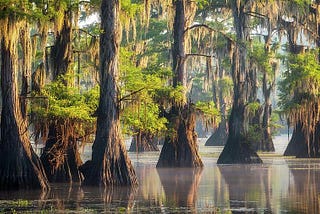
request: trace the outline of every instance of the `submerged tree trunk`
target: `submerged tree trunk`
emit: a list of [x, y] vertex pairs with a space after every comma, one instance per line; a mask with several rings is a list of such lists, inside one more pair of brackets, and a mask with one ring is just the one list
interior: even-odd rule
[[[43, 164], [48, 177], [49, 181], [54, 182], [79, 182], [83, 179], [79, 171], [79, 167], [82, 163], [78, 149], [77, 141], [73, 131], [75, 124], [72, 124], [71, 120], [57, 120], [53, 119], [47, 123], [49, 130], [48, 135], [44, 150], [41, 156], [41, 160]], [[52, 46], [50, 55], [51, 63], [52, 77], [53, 81], [57, 81], [60, 76], [71, 74], [73, 69], [72, 66], [73, 55], [72, 44], [72, 18], [71, 10], [67, 9], [64, 13], [64, 18], [62, 28], [57, 34], [54, 45]], [[34, 78], [37, 78], [39, 83], [35, 85], [40, 89], [43, 76], [43, 65], [40, 65], [35, 74]], [[63, 83], [70, 86], [74, 86], [74, 81], [72, 77], [69, 81], [67, 76]]]
[[[298, 114], [301, 114], [300, 119], [293, 121], [294, 125], [294, 129], [291, 138], [287, 147], [284, 153], [284, 156], [295, 156], [301, 158], [319, 157], [319, 150], [318, 152], [319, 145], [317, 145], [319, 142], [319, 122], [311, 122], [318, 114], [318, 102], [314, 103], [314, 101], [310, 101], [306, 104], [312, 108], [307, 114], [303, 111], [298, 112]], [[298, 33], [295, 25], [291, 22], [282, 21], [282, 24], [288, 33], [288, 38], [289, 50], [291, 54], [301, 54], [305, 52], [306, 47], [303, 45], [297, 45], [297, 41]], [[301, 108], [306, 108], [303, 104]], [[297, 94], [300, 92], [295, 92], [295, 96]], [[318, 4], [317, 0], [315, 4]], [[317, 33], [320, 33], [319, 29]]]
[[223, 119], [219, 124], [218, 128], [215, 131], [208, 139], [205, 144], [205, 146], [223, 146], [226, 144], [228, 137], [228, 131], [227, 120], [225, 119]]
[[154, 135], [150, 133], [138, 131], [140, 132], [135, 136], [132, 139], [132, 141], [129, 150], [131, 152], [137, 152], [154, 151], [159, 151], [159, 149], [157, 146], [157, 139]]
[[[232, 74], [234, 86], [234, 100], [229, 121], [229, 136], [226, 144], [221, 154], [220, 155], [217, 163], [220, 164], [245, 163], [261, 163], [262, 161], [249, 143], [247, 138], [248, 126], [248, 117], [247, 119], [248, 110], [246, 107], [251, 91], [250, 85], [247, 80], [249, 74], [247, 48], [242, 46], [250, 39], [248, 29], [249, 20], [245, 12], [245, 5], [242, 4], [238, 5], [236, 0], [232, 0], [231, 3], [237, 39], [238, 44], [233, 44], [232, 69]], [[251, 4], [249, 0], [248, 4]]]
[[92, 160], [85, 163], [81, 169], [84, 175], [84, 185], [108, 186], [109, 185], [137, 185], [137, 178], [134, 169], [127, 155], [126, 149], [121, 136], [120, 129], [118, 91], [117, 83], [119, 74], [118, 67], [119, 44], [120, 40], [119, 18], [120, 6], [118, 0], [103, 0], [101, 4], [101, 25], [102, 33], [100, 37], [100, 97], [99, 101], [96, 137], [92, 149]]
[[269, 152], [274, 152], [275, 150], [273, 142], [271, 133], [270, 124], [272, 108], [270, 97], [272, 89], [273, 89], [273, 83], [271, 83], [271, 85], [268, 89], [267, 84], [267, 74], [268, 73], [264, 72], [263, 77], [263, 92], [265, 101], [264, 106], [262, 122], [262, 129], [263, 133], [261, 145], [262, 145], [260, 149], [259, 147], [259, 150]]
[[77, 139], [73, 138], [71, 129], [75, 128], [70, 124], [61, 125], [60, 123], [54, 123], [49, 126], [48, 140], [46, 142], [44, 150], [41, 156], [41, 159], [49, 181], [52, 182], [81, 182], [82, 177], [79, 171], [79, 168], [82, 163], [78, 150]]
[[[26, 188], [31, 189], [35, 188], [48, 189], [49, 187], [47, 179], [41, 163], [39, 159], [33, 150], [30, 141], [28, 133], [28, 126], [26, 118], [23, 117], [23, 114], [18, 96], [17, 80], [18, 38], [15, 37], [18, 35], [19, 23], [15, 22], [13, 16], [0, 21], [2, 26], [0, 27], [1, 43], [1, 81], [2, 101], [1, 124], [0, 160], [0, 189], [19, 189]], [[5, 31], [2, 27], [7, 28]]]
[[[202, 167], [203, 164], [198, 153], [197, 140], [197, 135], [195, 131], [196, 120], [194, 111], [195, 111], [191, 104], [185, 104], [181, 107], [177, 103], [173, 103], [169, 120], [172, 125], [175, 132], [175, 136], [167, 137], [162, 148], [160, 156], [156, 167]], [[174, 77], [173, 80], [173, 86], [176, 87], [180, 85], [186, 87], [187, 83], [187, 78], [185, 68], [185, 38], [185, 30], [192, 21], [192, 19], [195, 7], [194, 3], [188, 0], [178, 0], [174, 1], [175, 11], [173, 30], [174, 43], [172, 48], [173, 66]]]
[[195, 117], [194, 109], [185, 107], [179, 115], [173, 114], [172, 112], [172, 117], [170, 120], [174, 127], [177, 132], [176, 136], [172, 137], [167, 137], [162, 148], [158, 162], [156, 167], [204, 167], [200, 157], [198, 153], [197, 136], [195, 132]]
[[302, 158], [308, 157], [308, 147], [306, 143], [307, 139], [306, 139], [305, 135], [302, 130], [302, 123], [300, 122], [298, 122], [295, 127], [293, 131], [292, 136], [286, 149], [284, 153], [284, 156], [293, 156], [297, 157]]

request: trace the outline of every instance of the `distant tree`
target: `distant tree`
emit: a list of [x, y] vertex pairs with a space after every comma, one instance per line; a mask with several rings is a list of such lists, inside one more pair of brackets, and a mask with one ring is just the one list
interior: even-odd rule
[[229, 120], [229, 136], [225, 146], [218, 160], [218, 164], [243, 163], [261, 163], [262, 161], [253, 149], [247, 139], [248, 127], [249, 122], [248, 114], [249, 110], [247, 105], [254, 96], [255, 92], [254, 85], [252, 85], [254, 79], [250, 79], [250, 74], [248, 54], [248, 48], [247, 46], [250, 41], [250, 31], [249, 27], [250, 17], [246, 13], [251, 11], [253, 1], [244, 1], [231, 0], [229, 3], [233, 15], [236, 38], [236, 43], [232, 43], [232, 57], [231, 70], [233, 82], [234, 94], [233, 103]]
[[289, 59], [289, 70], [284, 73], [284, 78], [281, 83], [281, 108], [288, 117], [290, 121], [294, 126], [294, 130], [293, 135], [285, 152], [285, 155], [291, 154], [300, 157], [320, 157], [319, 140], [319, 116], [318, 111], [319, 92], [318, 83], [320, 79], [319, 72], [320, 68], [317, 59], [317, 53], [314, 51], [308, 53], [304, 53], [297, 55], [292, 55]]

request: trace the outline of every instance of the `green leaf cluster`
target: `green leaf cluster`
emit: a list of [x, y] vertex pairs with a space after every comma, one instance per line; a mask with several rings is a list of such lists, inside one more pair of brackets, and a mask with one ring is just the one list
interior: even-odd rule
[[283, 78], [280, 83], [280, 100], [279, 104], [283, 111], [288, 112], [293, 109], [299, 109], [300, 105], [309, 100], [314, 100], [319, 99], [320, 91], [320, 86], [319, 88], [320, 80], [320, 66], [318, 62], [317, 55], [316, 51], [311, 51], [306, 53], [295, 55], [290, 55], [288, 61], [288, 65], [289, 69], [283, 73]]
[[124, 133], [129, 134], [133, 134], [139, 131], [142, 131], [147, 132], [153, 134], [158, 134], [165, 131], [166, 129], [167, 119], [163, 117], [159, 117], [159, 109], [157, 104], [153, 103], [142, 103], [138, 105], [140, 106], [129, 106], [123, 110], [122, 114], [121, 115], [122, 121], [124, 125]]
[[204, 102], [198, 101], [196, 104], [196, 109], [204, 114], [204, 116], [209, 118], [212, 117], [218, 118], [220, 117], [220, 113], [218, 109], [216, 107], [214, 103], [214, 102], [210, 101], [212, 102]]
[[59, 80], [46, 85], [42, 92], [40, 96], [44, 97], [47, 101], [47, 105], [43, 106], [33, 106], [33, 113], [37, 113], [39, 117], [45, 118], [51, 120], [68, 120], [88, 122], [91, 123], [95, 121], [95, 119], [93, 116], [95, 111], [97, 107], [99, 95], [98, 86], [88, 91], [81, 94], [79, 93], [77, 88], [66, 86], [60, 78]]

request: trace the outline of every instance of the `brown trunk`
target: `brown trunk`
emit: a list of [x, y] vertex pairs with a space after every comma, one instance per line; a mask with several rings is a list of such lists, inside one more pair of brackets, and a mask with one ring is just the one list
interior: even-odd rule
[[138, 135], [137, 135], [132, 138], [132, 142], [129, 149], [129, 152], [138, 152], [155, 151], [159, 151], [159, 149], [157, 145], [157, 140], [153, 134], [139, 131]]
[[18, 38], [13, 38], [14, 35], [17, 35], [18, 23], [9, 18], [7, 20], [0, 23], [8, 26], [8, 32], [2, 32], [1, 43], [1, 79], [2, 101], [1, 124], [0, 160], [0, 189], [10, 189], [35, 188], [48, 189], [49, 187], [47, 179], [40, 161], [33, 150], [29, 139], [28, 130], [28, 126], [26, 118], [24, 118], [20, 108], [21, 106], [18, 96], [17, 79], [17, 59], [18, 55], [17, 42]]
[[234, 86], [234, 100], [229, 121], [229, 136], [226, 144], [218, 160], [218, 164], [245, 163], [261, 163], [262, 161], [257, 154], [252, 148], [246, 137], [248, 129], [248, 122], [246, 106], [252, 89], [250, 84], [246, 79], [249, 74], [247, 50], [243, 45], [249, 40], [248, 24], [249, 20], [244, 11], [245, 6], [242, 4], [238, 5], [236, 0], [232, 0], [231, 4], [234, 21], [234, 25], [236, 32], [237, 40], [240, 44], [234, 44], [234, 50], [232, 58], [232, 74]]
[[223, 119], [219, 124], [218, 128], [215, 131], [208, 139], [205, 144], [205, 146], [223, 146], [226, 144], [228, 137], [228, 131], [227, 120], [225, 119]]
[[[78, 149], [76, 137], [73, 133], [72, 129], [74, 129], [73, 124], [68, 120], [51, 120], [48, 125], [49, 129], [47, 140], [45, 144], [44, 153], [40, 156], [49, 180], [52, 182], [81, 182], [82, 177], [79, 171], [79, 167], [82, 163]], [[72, 18], [71, 10], [67, 9], [65, 12], [64, 19], [61, 31], [57, 33], [56, 39], [54, 45], [51, 49], [50, 58], [51, 56], [52, 72], [52, 78], [54, 82], [62, 75], [70, 74], [73, 70], [72, 65], [73, 56], [72, 43]], [[33, 77], [35, 84], [35, 89], [40, 91], [45, 77], [44, 68], [43, 64], [38, 68]], [[73, 79], [64, 81], [64, 84], [72, 86], [74, 85]]]
[[176, 116], [172, 114], [171, 122], [174, 126], [174, 128], [177, 132], [176, 136], [172, 137], [167, 137], [162, 148], [158, 162], [156, 167], [203, 167], [202, 161], [198, 153], [197, 136], [195, 132], [195, 115], [193, 107], [185, 107], [182, 111], [180, 115]]
[[[71, 64], [73, 59], [72, 40], [72, 29], [71, 10], [66, 10], [65, 12], [63, 24], [62, 28], [60, 32], [57, 32], [57, 36], [56, 37], [55, 42], [51, 50], [50, 56], [52, 65], [52, 72], [53, 78], [54, 80], [61, 75], [64, 75], [68, 73], [72, 68]], [[67, 83], [73, 85], [73, 83], [69, 82]]]
[[319, 157], [319, 150], [318, 145], [319, 139], [319, 124], [317, 127], [314, 137], [315, 137], [314, 141], [312, 140], [314, 139], [309, 139], [309, 142], [314, 142], [316, 143], [314, 144], [309, 145], [307, 144], [308, 140], [304, 132], [303, 131], [303, 126], [301, 122], [298, 122], [295, 126], [293, 131], [292, 136], [286, 149], [284, 153], [284, 156], [294, 156], [298, 158], [302, 158]]
[[259, 147], [259, 150], [269, 152], [274, 152], [275, 150], [273, 142], [271, 133], [270, 124], [272, 108], [270, 97], [273, 83], [272, 84], [268, 89], [267, 86], [267, 82], [268, 82], [267, 78], [267, 74], [268, 73], [264, 72], [263, 83], [264, 87], [263, 88], [263, 92], [265, 101], [264, 106], [262, 124], [262, 129], [263, 133], [261, 145], [262, 145], [260, 149]]
[[[295, 156], [301, 158], [307, 158], [319, 156], [318, 146], [319, 140], [316, 134], [319, 134], [319, 128], [317, 124], [314, 128], [315, 131], [306, 131], [306, 127], [305, 129], [304, 126], [308, 127], [309, 125], [300, 120], [295, 121], [293, 133], [288, 145], [284, 153], [284, 156]], [[288, 32], [288, 36], [289, 50], [291, 54], [302, 54], [305, 50], [305, 46], [296, 44], [297, 36], [296, 29], [292, 22], [287, 22], [283, 21], [282, 24], [287, 31]], [[318, 105], [313, 105], [317, 107], [318, 109]]]
[[28, 93], [30, 89], [31, 66], [31, 61], [32, 51], [30, 35], [30, 27], [28, 23], [24, 23], [24, 27], [23, 25], [20, 35], [20, 38], [23, 57], [22, 58], [22, 65], [23, 63], [22, 70], [22, 83], [20, 99], [22, 116], [25, 118], [27, 115], [27, 100], [26, 98]]
[[103, 0], [101, 4], [101, 25], [102, 33], [100, 37], [100, 97], [99, 101], [96, 137], [92, 149], [92, 160], [85, 163], [82, 168], [84, 175], [84, 185], [100, 185], [104, 186], [113, 185], [137, 185], [137, 178], [134, 169], [127, 155], [126, 149], [122, 139], [121, 140], [119, 113], [118, 92], [117, 82], [119, 73], [118, 68], [118, 64], [120, 36], [119, 18], [120, 6], [118, 0]]
[[[264, 97], [264, 106], [262, 122], [262, 130], [263, 132], [261, 145], [263, 146], [258, 150], [270, 152], [274, 152], [275, 150], [272, 138], [271, 132], [270, 125], [272, 110], [271, 100], [270, 97], [271, 93], [274, 89], [274, 87], [276, 79], [275, 77], [276, 73], [274, 66], [272, 66], [273, 68], [273, 75], [272, 81], [269, 81], [270, 77], [270, 75], [268, 75], [267, 71], [263, 70], [263, 85], [262, 89]], [[268, 19], [268, 34], [265, 38], [265, 51], [266, 53], [270, 53], [271, 40], [272, 32], [272, 28], [270, 19]], [[269, 84], [268, 86], [268, 82], [270, 82]]]
[[79, 167], [82, 163], [78, 149], [77, 141], [72, 135], [71, 129], [73, 129], [72, 124], [61, 124], [58, 122], [50, 125], [49, 128], [48, 139], [46, 142], [44, 150], [41, 156], [41, 159], [49, 181], [52, 182], [79, 182], [83, 179], [79, 171]]
[[[197, 135], [195, 131], [195, 127], [196, 121], [193, 107], [191, 105], [187, 104], [182, 107], [177, 106], [177, 104], [173, 102], [169, 120], [176, 132], [176, 136], [167, 137], [162, 148], [160, 156], [156, 167], [204, 167], [198, 152], [197, 141]], [[187, 81], [185, 67], [185, 30], [188, 24], [191, 23], [192, 11], [192, 2], [185, 0], [174, 1], [175, 11], [173, 30], [174, 43], [172, 49], [173, 69], [174, 73], [173, 86], [176, 87], [180, 85], [186, 87]]]

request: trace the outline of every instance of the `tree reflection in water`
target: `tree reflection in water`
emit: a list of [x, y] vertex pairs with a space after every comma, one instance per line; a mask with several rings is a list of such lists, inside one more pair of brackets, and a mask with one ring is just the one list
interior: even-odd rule
[[206, 164], [203, 170], [199, 169], [181, 169], [177, 168], [161, 169], [154, 168], [158, 156], [146, 154], [139, 159], [139, 164], [135, 161], [135, 166], [139, 182], [138, 190], [125, 187], [102, 188], [94, 187], [81, 187], [79, 183], [67, 184], [51, 184], [50, 192], [44, 192], [31, 190], [19, 191], [0, 191], [0, 213], [26, 213], [47, 213], [117, 213], [121, 212], [132, 213], [320, 213], [319, 203], [320, 183], [320, 159], [290, 159], [279, 157], [264, 158], [264, 164], [250, 165], [216, 165], [216, 159], [204, 158]]
[[196, 204], [198, 188], [201, 179], [202, 169], [196, 168], [157, 168], [157, 169], [161, 182], [165, 195], [165, 200], [163, 206], [166, 208], [170, 207], [170, 209], [186, 207], [189, 211], [194, 212], [196, 209]]
[[304, 213], [320, 213], [320, 185], [319, 181], [320, 175], [320, 168], [319, 161], [311, 160], [305, 161], [299, 161], [299, 158], [294, 160], [287, 160], [288, 164], [292, 178], [293, 182], [291, 182], [288, 189], [288, 193], [290, 200], [295, 199], [293, 200], [298, 201], [302, 203], [288, 203], [284, 203], [284, 208], [289, 210], [289, 212]]
[[261, 212], [271, 212], [270, 201], [271, 192], [269, 176], [270, 170], [270, 166], [266, 167], [262, 167], [259, 163], [259, 165], [218, 165], [219, 169], [227, 185], [226, 190], [227, 188], [229, 192], [230, 210], [234, 213], [241, 213], [246, 212], [250, 213]]

